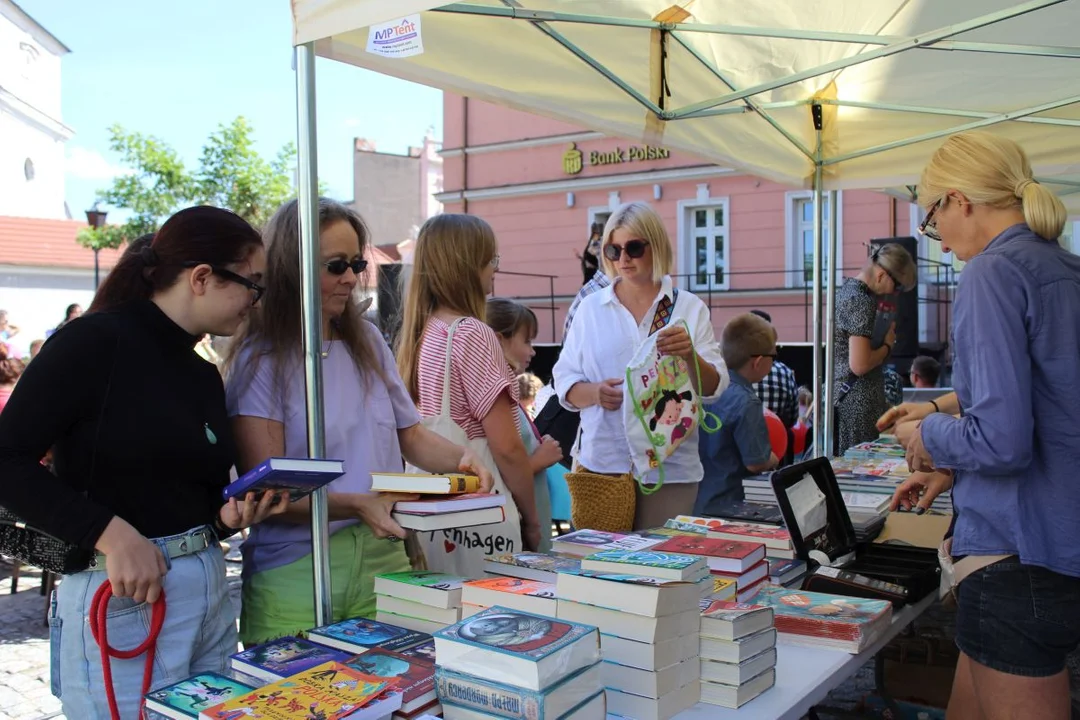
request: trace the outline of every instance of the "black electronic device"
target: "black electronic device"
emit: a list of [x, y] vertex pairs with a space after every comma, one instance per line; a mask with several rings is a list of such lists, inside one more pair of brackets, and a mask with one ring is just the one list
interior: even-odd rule
[[[851, 596], [885, 599], [898, 605], [918, 601], [938, 589], [940, 569], [935, 549], [892, 544], [872, 543], [859, 544], [831, 464], [827, 458], [817, 458], [773, 472], [771, 481], [786, 527], [789, 531], [795, 556], [807, 562], [810, 571], [802, 589], [843, 594], [845, 588], [863, 593]], [[831, 572], [817, 573], [821, 567], [849, 573], [841, 577], [831, 577]], [[889, 586], [906, 587], [906, 596]]]

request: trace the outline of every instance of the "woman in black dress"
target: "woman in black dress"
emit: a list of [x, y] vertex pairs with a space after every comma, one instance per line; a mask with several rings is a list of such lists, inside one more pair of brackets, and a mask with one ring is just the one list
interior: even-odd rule
[[874, 348], [871, 343], [878, 306], [878, 297], [910, 290], [916, 282], [916, 267], [912, 256], [898, 243], [889, 243], [876, 248], [859, 274], [846, 280], [837, 292], [834, 334], [835, 351], [833, 373], [836, 414], [835, 452], [838, 456], [851, 446], [878, 438], [876, 420], [888, 409], [883, 369], [895, 343], [895, 325], [889, 329], [880, 345]]

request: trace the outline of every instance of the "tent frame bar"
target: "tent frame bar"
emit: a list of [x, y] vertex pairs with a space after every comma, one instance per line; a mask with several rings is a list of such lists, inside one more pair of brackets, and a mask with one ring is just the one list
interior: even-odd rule
[[[830, 99], [824, 99], [819, 102], [823, 104], [854, 108], [886, 111], [985, 119], [1000, 116], [996, 113], [992, 113], [957, 109], [870, 102]], [[1044, 124], [1057, 126], [1080, 127], [1080, 119], [1048, 117], [1016, 117], [1013, 121], [1037, 124]]]

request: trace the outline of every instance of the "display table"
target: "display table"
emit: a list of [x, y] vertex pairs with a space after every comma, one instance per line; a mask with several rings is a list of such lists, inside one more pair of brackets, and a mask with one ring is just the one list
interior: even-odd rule
[[[812, 707], [822, 702], [830, 692], [854, 674], [936, 600], [936, 592], [916, 604], [907, 606], [895, 614], [889, 630], [876, 642], [857, 656], [839, 651], [777, 644], [776, 685], [738, 710], [702, 703], [676, 716], [676, 720], [800, 720]], [[609, 720], [617, 720], [617, 716], [609, 715]]]

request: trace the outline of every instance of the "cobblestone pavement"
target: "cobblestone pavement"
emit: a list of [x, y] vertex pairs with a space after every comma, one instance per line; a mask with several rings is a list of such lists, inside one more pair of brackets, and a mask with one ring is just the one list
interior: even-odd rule
[[[49, 692], [49, 653], [48, 630], [45, 624], [46, 598], [39, 594], [41, 577], [38, 571], [24, 568], [19, 578], [17, 594], [10, 594], [11, 564], [0, 559], [0, 720], [43, 720], [48, 717], [62, 720], [59, 702]], [[886, 655], [898, 660], [902, 649], [909, 664], [936, 666], [938, 674], [949, 674], [948, 665], [955, 660], [955, 647], [951, 641], [955, 615], [935, 605], [914, 624], [912, 632], [891, 645]], [[829, 696], [822, 706], [848, 711], [856, 717], [877, 717], [861, 711], [863, 699], [875, 689], [874, 664], [870, 662]], [[1074, 699], [1074, 719], [1080, 717], [1076, 709], [1080, 694], [1080, 654], [1070, 659]], [[235, 603], [239, 608], [239, 563], [228, 563], [230, 584]], [[822, 712], [820, 717], [829, 719], [830, 713]]]

